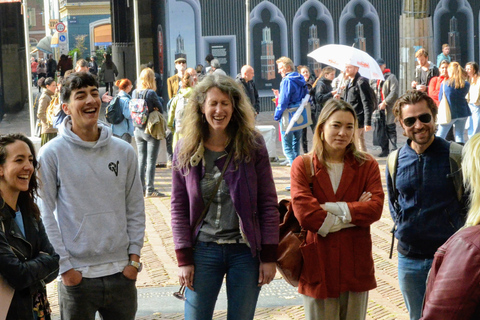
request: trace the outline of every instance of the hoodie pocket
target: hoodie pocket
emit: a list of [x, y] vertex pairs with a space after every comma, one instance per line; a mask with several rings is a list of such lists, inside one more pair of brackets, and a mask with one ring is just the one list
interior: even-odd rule
[[102, 212], [92, 213], [84, 215], [81, 225], [78, 231], [72, 241], [72, 245], [70, 249], [71, 253], [76, 257], [88, 257], [110, 253], [114, 252], [120, 248], [128, 246], [128, 240], [126, 237], [126, 223], [125, 219], [119, 219], [112, 210], [109, 212]]

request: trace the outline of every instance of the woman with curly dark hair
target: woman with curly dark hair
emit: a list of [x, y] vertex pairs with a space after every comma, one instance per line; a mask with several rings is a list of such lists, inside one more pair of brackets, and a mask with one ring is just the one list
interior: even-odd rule
[[0, 135], [0, 276], [15, 290], [6, 319], [50, 319], [50, 312], [46, 294], [45, 284], [54, 280], [58, 274], [59, 266], [59, 259], [48, 239], [41, 219], [39, 210], [35, 202], [38, 186], [36, 171], [38, 163], [35, 156], [35, 152], [32, 142], [21, 134]]

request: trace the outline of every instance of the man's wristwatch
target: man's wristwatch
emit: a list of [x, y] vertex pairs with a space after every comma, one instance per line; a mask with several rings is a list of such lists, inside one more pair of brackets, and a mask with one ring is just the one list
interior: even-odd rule
[[128, 264], [130, 266], [132, 266], [136, 268], [137, 270], [137, 272], [141, 272], [142, 268], [142, 266], [143, 266], [141, 262], [138, 262], [130, 260]]

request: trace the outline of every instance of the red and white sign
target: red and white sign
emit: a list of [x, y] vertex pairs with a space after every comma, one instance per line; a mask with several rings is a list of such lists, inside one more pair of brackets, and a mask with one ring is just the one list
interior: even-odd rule
[[55, 27], [56, 31], [60, 33], [64, 32], [66, 29], [66, 27], [64, 23], [60, 22], [56, 24]]

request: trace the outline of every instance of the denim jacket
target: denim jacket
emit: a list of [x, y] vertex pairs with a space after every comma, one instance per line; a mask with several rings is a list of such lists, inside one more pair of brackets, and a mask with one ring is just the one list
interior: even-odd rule
[[[224, 179], [229, 188], [234, 206], [240, 221], [240, 227], [250, 247], [253, 256], [259, 255], [261, 262], [275, 262], [279, 235], [278, 229], [279, 219], [277, 196], [267, 150], [263, 138], [259, 135], [258, 140], [260, 147], [253, 151], [249, 162], [235, 162], [233, 158], [230, 162], [224, 175]], [[203, 164], [203, 153], [199, 155], [197, 151], [198, 159], [187, 169], [174, 169], [172, 173], [172, 185], [171, 208], [173, 238], [179, 267], [193, 264], [193, 249], [201, 224], [194, 230], [196, 224], [205, 206], [201, 193], [200, 182], [205, 173], [205, 168]], [[222, 169], [227, 157], [221, 157], [214, 162], [220, 168]], [[177, 163], [177, 150], [173, 159], [173, 168]]]
[[458, 200], [450, 170], [449, 153], [449, 142], [436, 136], [431, 145], [421, 154], [417, 154], [410, 146], [410, 139], [399, 152], [396, 176], [396, 187], [398, 191], [398, 206], [395, 210], [395, 195], [387, 166], [386, 172], [390, 211], [392, 218], [396, 223], [397, 227], [395, 235], [398, 240], [398, 251], [406, 256], [414, 258], [432, 259], [437, 249], [465, 223], [465, 205]]

